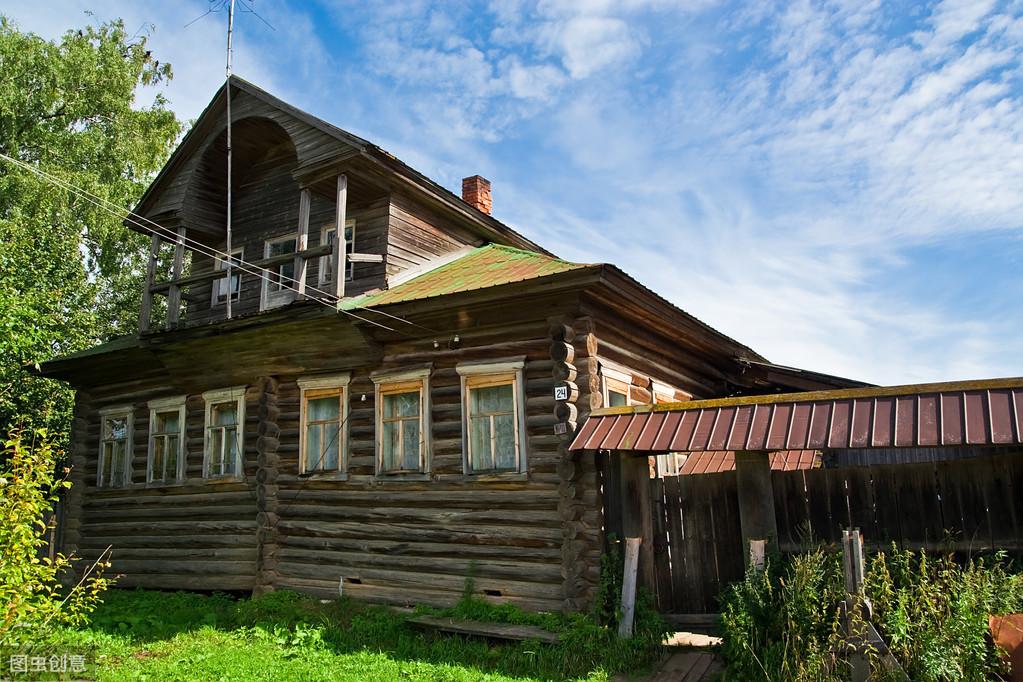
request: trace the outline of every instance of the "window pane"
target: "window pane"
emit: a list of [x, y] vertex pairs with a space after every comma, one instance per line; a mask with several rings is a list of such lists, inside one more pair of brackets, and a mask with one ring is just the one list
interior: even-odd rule
[[107, 485], [110, 479], [110, 474], [112, 466], [112, 460], [114, 445], [112, 442], [106, 442], [103, 444], [102, 453], [100, 485]]
[[113, 454], [110, 475], [111, 486], [122, 486], [124, 481], [125, 459], [125, 447], [123, 442], [119, 441], [113, 444]]
[[153, 442], [152, 474], [154, 480], [162, 479], [164, 477], [165, 441], [163, 437], [156, 437]]
[[224, 430], [224, 436], [226, 444], [226, 448], [224, 466], [224, 474], [235, 474], [237, 461], [238, 449], [238, 441], [237, 432], [234, 427], [229, 427]]
[[420, 432], [418, 419], [408, 419], [403, 421], [403, 448], [404, 464], [402, 468], [405, 470], [418, 470], [420, 467]]
[[179, 447], [179, 439], [177, 435], [166, 437], [166, 442], [165, 463], [162, 476], [166, 479], [177, 479], [177, 463]]
[[286, 254], [295, 253], [296, 249], [296, 239], [293, 238], [269, 243], [269, 256], [276, 256]]
[[472, 414], [493, 414], [513, 411], [513, 387], [511, 383], [505, 385], [476, 388], [470, 390], [472, 409]]
[[323, 470], [334, 470], [338, 469], [340, 442], [340, 431], [338, 423], [333, 423], [326, 425], [323, 429], [323, 437], [326, 442], [323, 452]]
[[398, 422], [387, 422], [383, 424], [382, 443], [382, 466], [385, 471], [398, 468], [397, 457], [400, 451], [399, 436], [400, 431]]
[[212, 411], [212, 424], [220, 426], [234, 426], [237, 422], [237, 405], [233, 400], [232, 402], [222, 403], [213, 406]]
[[385, 418], [403, 417], [418, 417], [419, 413], [419, 391], [413, 391], [399, 394], [388, 394], [384, 396], [384, 414]]
[[306, 470], [316, 470], [322, 468], [322, 460], [323, 448], [322, 437], [323, 431], [320, 425], [315, 424], [308, 426], [306, 434], [307, 438], [306, 443]]
[[470, 463], [472, 471], [480, 471], [492, 469], [493, 465], [491, 450], [490, 418], [486, 416], [470, 418], [470, 436], [471, 440], [470, 449], [472, 459]]
[[156, 413], [156, 433], [177, 433], [179, 430], [179, 412], [176, 410], [172, 411]]
[[104, 438], [114, 440], [126, 439], [127, 435], [127, 419], [123, 417], [109, 418], [104, 420]]
[[508, 415], [499, 415], [494, 417], [496, 436], [495, 448], [496, 452], [495, 469], [516, 469], [515, 444], [515, 428], [513, 415]]
[[340, 401], [338, 396], [327, 397], [307, 400], [307, 419], [310, 421], [338, 420], [340, 413]]
[[221, 463], [223, 448], [223, 431], [218, 428], [210, 429], [210, 447], [208, 471], [208, 475], [214, 476], [222, 474]]
[[609, 407], [614, 407], [627, 406], [628, 402], [627, 396], [623, 393], [615, 391], [608, 391]]

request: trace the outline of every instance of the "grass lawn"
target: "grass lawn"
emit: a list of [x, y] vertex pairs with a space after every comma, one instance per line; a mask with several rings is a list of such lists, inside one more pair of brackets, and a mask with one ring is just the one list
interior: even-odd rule
[[[404, 623], [404, 617], [388, 609], [361, 604], [345, 599], [326, 603], [290, 592], [276, 592], [257, 599], [238, 600], [226, 595], [111, 590], [86, 627], [56, 630], [29, 655], [84, 654], [89, 665], [84, 677], [99, 680], [451, 680], [605, 680], [617, 672], [645, 672], [658, 654], [659, 622], [638, 623], [638, 629], [649, 634], [623, 642], [584, 615], [527, 614], [510, 607], [495, 607], [470, 597], [447, 611], [433, 613], [485, 620], [540, 625], [563, 634], [558, 646], [531, 642], [501, 644], [479, 639], [424, 632]], [[18, 674], [10, 679], [33, 679], [31, 674]]]

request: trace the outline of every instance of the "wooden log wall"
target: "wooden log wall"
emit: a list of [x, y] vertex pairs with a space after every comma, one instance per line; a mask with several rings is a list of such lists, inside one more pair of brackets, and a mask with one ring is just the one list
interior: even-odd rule
[[[294, 377], [281, 378], [280, 391], [279, 556], [277, 586], [308, 591], [327, 597], [337, 595], [339, 578], [344, 580], [345, 593], [371, 602], [449, 605], [458, 599], [468, 577], [473, 574], [477, 590], [493, 601], [514, 603], [533, 610], [556, 610], [563, 607], [562, 520], [559, 511], [559, 439], [553, 436], [551, 363], [545, 325], [539, 323], [525, 335], [534, 337], [510, 342], [498, 329], [466, 336], [457, 351], [432, 349], [432, 339], [391, 345], [382, 363], [390, 369], [432, 361], [430, 381], [433, 444], [431, 472], [427, 480], [403, 480], [375, 475], [374, 393], [368, 370], [354, 372], [350, 385], [350, 449], [347, 481], [298, 476], [299, 391]], [[472, 478], [463, 474], [461, 386], [455, 366], [460, 361], [526, 356], [525, 376], [528, 474]]]
[[[189, 395], [186, 404], [186, 483], [173, 485], [146, 485], [149, 420], [148, 400], [175, 394], [162, 386], [140, 387], [124, 385], [78, 396], [81, 417], [76, 420], [74, 475], [66, 529], [64, 552], [76, 548], [87, 564], [96, 559], [109, 546], [113, 546], [111, 575], [121, 575], [116, 586], [203, 590], [252, 590], [257, 570], [256, 437], [260, 413], [260, 388], [254, 385], [246, 391], [246, 421], [243, 442], [244, 478], [229, 482], [212, 482], [202, 479], [202, 470], [205, 405], [201, 395]], [[133, 444], [131, 462], [131, 487], [101, 490], [96, 483], [101, 422], [98, 410], [105, 406], [133, 403]], [[81, 503], [73, 502], [78, 487]], [[76, 425], [85, 421], [84, 429]]]

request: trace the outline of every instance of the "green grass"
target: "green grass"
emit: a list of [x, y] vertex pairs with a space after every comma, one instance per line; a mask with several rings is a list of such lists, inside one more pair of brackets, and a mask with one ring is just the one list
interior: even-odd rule
[[468, 596], [452, 609], [419, 611], [481, 620], [539, 625], [561, 633], [563, 642], [555, 646], [532, 642], [502, 644], [480, 639], [425, 632], [406, 624], [405, 618], [389, 609], [361, 604], [346, 599], [326, 603], [290, 592], [275, 592], [256, 599], [237, 600], [227, 595], [115, 590], [108, 592], [86, 628], [55, 630], [34, 654], [85, 654], [90, 665], [87, 678], [99, 680], [408, 680], [492, 681], [515, 680], [606, 680], [618, 672], [638, 673], [646, 670], [659, 653], [661, 625], [654, 616], [636, 623], [640, 636], [624, 642], [583, 615], [530, 614], [508, 606], [495, 606]]

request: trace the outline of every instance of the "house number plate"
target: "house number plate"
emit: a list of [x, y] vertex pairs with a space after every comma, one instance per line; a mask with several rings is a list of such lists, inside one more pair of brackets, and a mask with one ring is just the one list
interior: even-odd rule
[[569, 387], [565, 385], [554, 386], [554, 396], [555, 400], [567, 400], [569, 397]]

